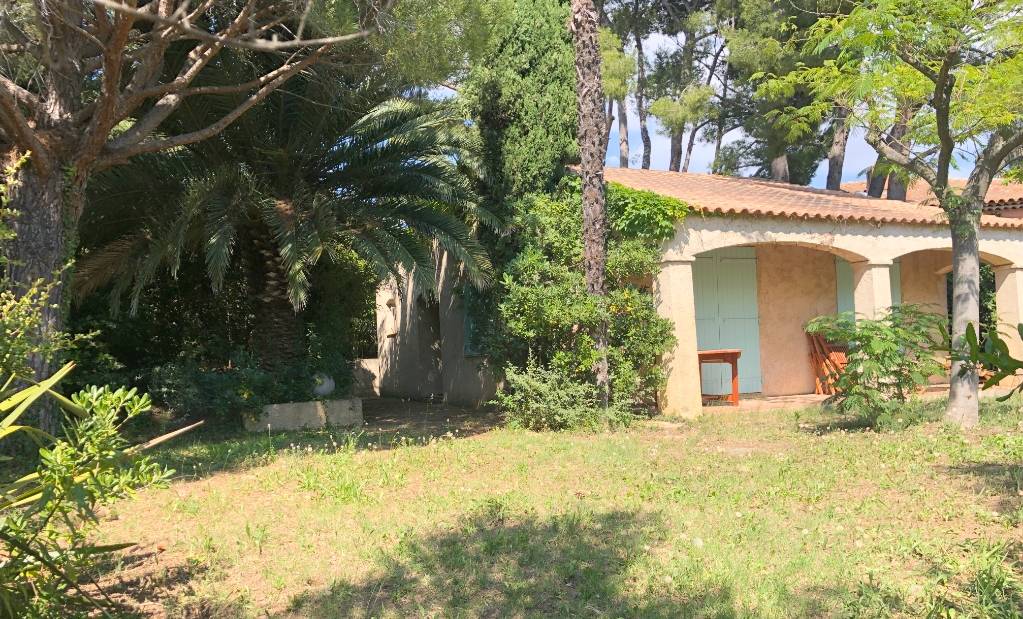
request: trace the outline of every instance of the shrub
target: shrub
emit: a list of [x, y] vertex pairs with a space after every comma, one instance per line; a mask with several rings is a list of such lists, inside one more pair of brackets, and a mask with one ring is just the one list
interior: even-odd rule
[[911, 305], [905, 305], [892, 308], [878, 319], [867, 319], [848, 313], [835, 316], [822, 316], [811, 320], [806, 329], [808, 333], [821, 335], [831, 342], [848, 344], [847, 365], [835, 378], [836, 394], [829, 399], [842, 413], [858, 415], [875, 428], [892, 428], [905, 424], [906, 403], [931, 377], [943, 372], [943, 367], [934, 354], [942, 348], [940, 338], [945, 317]]
[[[92, 387], [67, 400], [49, 390], [74, 367], [70, 363], [50, 379], [8, 395], [0, 404], [0, 440], [26, 434], [39, 444], [39, 463], [33, 473], [0, 484], [0, 558], [0, 616], [67, 616], [71, 613], [101, 606], [80, 582], [96, 560], [104, 555], [131, 545], [93, 546], [87, 539], [97, 521], [96, 508], [133, 492], [138, 487], [162, 483], [170, 473], [145, 457], [136, 457], [140, 448], [130, 448], [120, 431], [123, 424], [149, 410], [150, 399], [131, 390]], [[75, 417], [66, 427], [66, 437], [58, 439], [30, 426], [15, 425], [19, 418], [45, 393], [54, 396]], [[153, 445], [167, 437], [149, 441]]]
[[506, 391], [496, 395], [496, 402], [505, 414], [507, 423], [511, 427], [537, 431], [584, 430], [596, 430], [628, 426], [633, 417], [627, 406], [619, 400], [606, 407], [602, 405], [597, 388], [593, 384], [576, 380], [559, 370], [544, 368], [530, 361], [522, 371], [514, 366], [506, 367]]
[[[649, 286], [657, 270], [660, 242], [674, 233], [675, 225], [685, 214], [688, 207], [680, 201], [611, 184], [608, 188], [608, 211], [607, 296], [601, 297], [588, 294], [582, 268], [581, 207], [578, 179], [569, 179], [553, 194], [528, 196], [516, 202], [513, 224], [519, 244], [506, 264], [499, 286], [487, 296], [471, 301], [469, 311], [484, 334], [479, 340], [496, 366], [527, 367], [527, 360], [576, 382], [592, 381], [592, 369], [600, 353], [591, 334], [604, 324], [608, 330], [608, 357], [613, 396], [623, 402], [651, 405], [665, 378], [659, 360], [674, 344], [671, 322], [657, 314]], [[492, 319], [495, 304], [499, 311]]]

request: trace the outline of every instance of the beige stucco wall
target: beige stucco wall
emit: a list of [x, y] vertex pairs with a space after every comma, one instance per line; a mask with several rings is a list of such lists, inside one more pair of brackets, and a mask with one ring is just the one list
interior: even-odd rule
[[760, 317], [760, 355], [763, 394], [768, 396], [812, 393], [815, 388], [814, 373], [811, 366], [809, 343], [804, 330], [806, 323], [812, 318], [825, 314], [834, 314], [837, 310], [837, 291], [834, 256], [826, 252], [787, 245], [763, 245], [757, 247], [758, 308]]
[[[795, 337], [796, 324], [801, 327], [808, 315], [792, 300], [802, 287], [793, 266], [775, 260], [762, 248], [811, 248], [841, 256], [852, 264], [856, 312], [873, 317], [891, 305], [889, 270], [894, 260], [901, 257], [903, 302], [944, 302], [942, 276], [932, 271], [941, 253], [951, 250], [950, 228], [942, 225], [918, 225], [735, 216], [705, 216], [694, 213], [676, 227], [676, 235], [661, 247], [662, 272], [658, 278], [658, 313], [674, 321], [679, 344], [667, 364], [668, 382], [659, 405], [667, 415], [694, 416], [701, 412], [699, 386], [694, 379], [696, 353], [695, 322], [691, 265], [698, 254], [720, 248], [753, 244], [765, 261], [764, 271], [759, 273], [762, 363], [765, 393], [782, 393], [778, 386], [794, 389], [803, 384], [807, 393], [813, 389], [799, 367], [809, 368], [809, 362], [795, 341], [806, 341], [801, 332]], [[1023, 266], [1023, 239], [1017, 230], [983, 228], [980, 233], [981, 258], [997, 268], [999, 316], [1006, 323], [1023, 321], [1023, 271], [1010, 265]], [[794, 313], [787, 336], [774, 336], [784, 323], [779, 314], [784, 311]], [[1023, 350], [1023, 340], [1010, 333], [1012, 350]], [[831, 305], [837, 295], [833, 293], [818, 300]], [[809, 277], [823, 277], [820, 267], [814, 267]], [[918, 255], [907, 255], [927, 250], [939, 250]]]
[[950, 264], [950, 252], [941, 250], [929, 250], [905, 255], [899, 258], [901, 274], [900, 280], [903, 304], [911, 304], [925, 306], [937, 313], [947, 314], [946, 276], [944, 271]]

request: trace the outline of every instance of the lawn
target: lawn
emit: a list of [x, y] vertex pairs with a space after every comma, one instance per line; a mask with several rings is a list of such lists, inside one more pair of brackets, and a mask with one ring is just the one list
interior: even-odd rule
[[977, 616], [1019, 616], [1023, 604], [1020, 563], [1023, 543], [1023, 418], [1017, 404], [985, 403], [983, 426], [969, 435], [934, 422], [887, 434], [845, 428], [843, 422], [818, 411], [737, 413], [722, 411], [688, 424], [656, 419], [613, 434], [540, 434], [485, 427], [490, 420], [434, 407], [422, 423], [402, 425], [404, 405], [394, 403], [389, 420], [378, 415], [362, 432], [240, 436], [211, 433], [186, 439], [157, 453], [179, 473], [168, 488], [146, 491], [104, 515], [102, 540], [140, 542], [100, 576], [114, 598], [140, 614], [213, 617], [610, 616], [682, 617], [919, 616], [957, 606]]

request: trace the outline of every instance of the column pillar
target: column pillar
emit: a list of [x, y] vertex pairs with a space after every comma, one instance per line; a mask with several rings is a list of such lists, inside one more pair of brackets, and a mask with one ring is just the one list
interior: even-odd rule
[[677, 342], [674, 350], [663, 359], [667, 377], [666, 385], [659, 398], [660, 411], [666, 415], [693, 418], [702, 413], [700, 371], [697, 354], [697, 342], [692, 260], [670, 260], [661, 263], [654, 286], [655, 302], [658, 314], [672, 321], [674, 334]]
[[892, 306], [892, 299], [890, 272], [891, 263], [879, 263], [864, 261], [863, 262], [851, 263], [854, 287], [854, 309], [857, 314], [868, 319], [875, 319]]
[[[1015, 265], [994, 267], [995, 281], [998, 331], [1007, 345], [1011, 356], [1017, 359], [1023, 358], [1023, 341], [1017, 328], [1019, 324], [1023, 322], [1023, 268]], [[1023, 377], [1008, 377], [998, 385], [1004, 387], [1013, 387], [1023, 382]]]

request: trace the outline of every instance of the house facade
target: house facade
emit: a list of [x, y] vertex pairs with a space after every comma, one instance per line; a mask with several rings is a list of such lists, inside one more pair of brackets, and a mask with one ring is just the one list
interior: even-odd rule
[[[608, 167], [604, 174], [608, 181], [681, 199], [695, 209], [662, 246], [660, 268], [653, 281], [658, 313], [672, 321], [678, 346], [664, 361], [669, 378], [659, 403], [663, 413], [691, 417], [702, 412], [702, 394], [725, 394], [732, 388], [729, 368], [710, 364], [699, 368], [698, 351], [712, 349], [739, 349], [739, 392], [772, 396], [814, 393], [816, 381], [805, 326], [814, 317], [848, 310], [870, 318], [897, 303], [919, 304], [944, 314], [947, 310], [947, 281], [951, 266], [951, 235], [942, 211], [931, 204], [876, 199], [842, 191], [828, 191], [756, 179]], [[389, 285], [378, 294], [379, 355], [377, 373], [377, 393], [410, 397], [439, 395], [447, 401], [470, 405], [488, 400], [496, 388], [492, 377], [478, 358], [464, 347], [466, 326], [453, 267], [441, 256], [436, 309]], [[989, 214], [981, 218], [981, 258], [995, 270], [998, 321], [1012, 326], [1023, 320], [1023, 219]], [[1014, 353], [1023, 355], [1023, 343], [1014, 329], [1005, 330]]]

